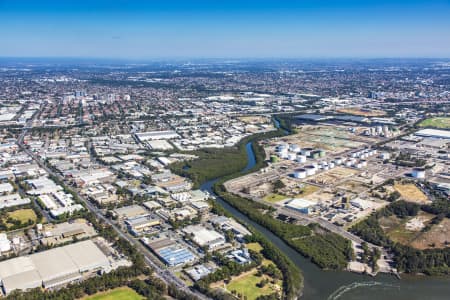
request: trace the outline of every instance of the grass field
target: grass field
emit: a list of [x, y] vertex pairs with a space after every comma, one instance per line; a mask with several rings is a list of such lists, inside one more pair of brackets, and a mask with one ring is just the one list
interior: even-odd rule
[[257, 285], [264, 277], [260, 277], [255, 275], [256, 271], [248, 273], [243, 276], [239, 276], [231, 281], [226, 287], [227, 290], [231, 292], [233, 290], [245, 297], [249, 300], [254, 300], [260, 296], [264, 295], [268, 295], [276, 292], [274, 285], [270, 284], [266, 284], [263, 288], [259, 288]]
[[435, 117], [433, 118], [429, 118], [422, 121], [419, 125], [421, 127], [430, 127], [444, 129], [450, 129], [450, 117]]
[[287, 198], [286, 196], [274, 193], [271, 193], [264, 197], [263, 200], [268, 202], [275, 203], [283, 200]]
[[402, 198], [406, 201], [422, 204], [426, 203], [430, 201], [428, 198], [416, 185], [412, 184], [400, 184], [396, 183], [394, 186], [395, 190], [396, 190], [401, 194]]
[[263, 248], [259, 243], [255, 242], [254, 243], [250, 243], [246, 244], [246, 247], [250, 250], [252, 250], [256, 252], [261, 252]]
[[98, 293], [87, 297], [81, 298], [84, 300], [140, 300], [145, 299], [144, 297], [138, 294], [133, 290], [127, 287], [120, 287], [115, 289], [103, 292]]
[[306, 184], [301, 188], [300, 193], [295, 197], [304, 197], [316, 192], [316, 191], [320, 190], [318, 189], [320, 188], [314, 185]]
[[34, 224], [35, 223], [37, 219], [37, 217], [35, 213], [32, 209], [18, 209], [20, 210], [13, 211], [8, 213], [8, 217], [12, 218], [13, 219], [18, 220], [22, 223], [24, 224], [28, 222], [28, 220], [32, 220]]

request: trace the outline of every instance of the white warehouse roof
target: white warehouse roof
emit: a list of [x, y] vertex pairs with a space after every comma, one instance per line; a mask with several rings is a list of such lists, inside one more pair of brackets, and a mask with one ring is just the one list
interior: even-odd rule
[[0, 282], [2, 283], [4, 292], [8, 293], [16, 289], [25, 289], [43, 286], [50, 287], [75, 280], [81, 278], [83, 272], [109, 267], [110, 264], [108, 259], [94, 242], [87, 240], [81, 242], [41, 252], [27, 256], [19, 257], [0, 262]]
[[432, 137], [439, 138], [450, 139], [450, 131], [446, 130], [428, 129], [424, 129], [416, 132], [415, 135], [425, 137]]

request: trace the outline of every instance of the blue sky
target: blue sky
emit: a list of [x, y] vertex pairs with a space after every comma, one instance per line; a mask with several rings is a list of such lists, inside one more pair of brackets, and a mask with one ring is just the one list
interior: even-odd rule
[[64, 0], [58, 1], [36, 0], [32, 1], [10, 0], [0, 0], [0, 56], [15, 56], [38, 57], [44, 56], [126, 58], [131, 59], [172, 58], [194, 57], [199, 58], [289, 58], [352, 57], [450, 57], [450, 1], [417, 1], [327, 0], [247, 1], [243, 0], [153, 1], [114, 0], [104, 1], [99, 0], [81, 1]]

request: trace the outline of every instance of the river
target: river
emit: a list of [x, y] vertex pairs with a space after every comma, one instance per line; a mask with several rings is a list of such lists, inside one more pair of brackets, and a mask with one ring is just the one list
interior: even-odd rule
[[[214, 179], [206, 182], [201, 185], [201, 189], [210, 193], [216, 196], [216, 200], [230, 213], [237, 219], [252, 226], [261, 233], [291, 259], [302, 271], [304, 278], [304, 287], [302, 299], [309, 300], [358, 300], [362, 299], [369, 300], [377, 300], [381, 299], [386, 300], [392, 299], [399, 300], [446, 300], [450, 299], [450, 278], [441, 277], [410, 276], [402, 275], [402, 279], [398, 280], [393, 276], [385, 274], [380, 274], [375, 277], [356, 274], [344, 271], [326, 271], [322, 270], [298, 253], [270, 231], [252, 221], [227, 203], [215, 194], [212, 187], [218, 179]], [[251, 142], [246, 144], [246, 148], [248, 160], [247, 165], [242, 171], [243, 174], [255, 166], [256, 160]]]

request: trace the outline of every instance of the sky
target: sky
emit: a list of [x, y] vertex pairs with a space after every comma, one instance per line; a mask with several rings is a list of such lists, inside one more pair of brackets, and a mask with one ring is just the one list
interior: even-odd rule
[[431, 57], [450, 58], [450, 1], [430, 0], [426, 1], [370, 0], [279, 0], [275, 1], [261, 0], [185, 0], [181, 1], [167, 0], [150, 1], [98, 0], [81, 1], [63, 0], [58, 1], [38, 0], [27, 1], [15, 0], [0, 0], [0, 57], [74, 57], [138, 59], [177, 58], [330, 58]]

